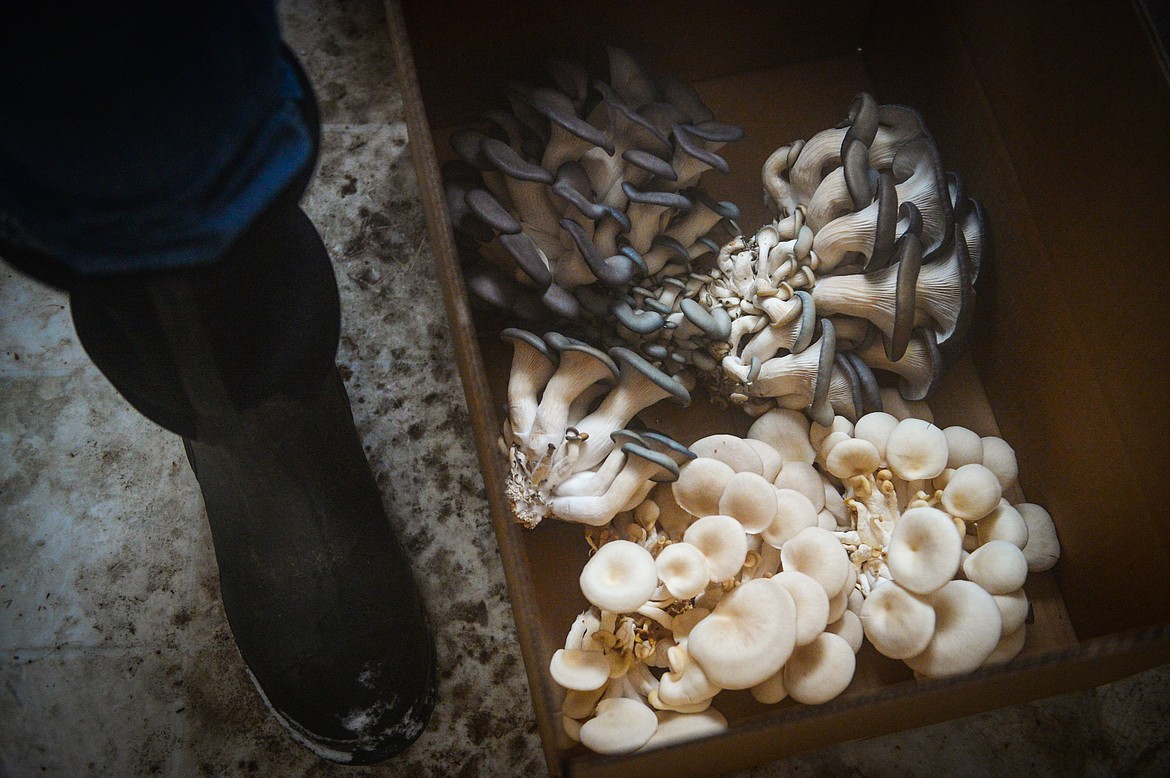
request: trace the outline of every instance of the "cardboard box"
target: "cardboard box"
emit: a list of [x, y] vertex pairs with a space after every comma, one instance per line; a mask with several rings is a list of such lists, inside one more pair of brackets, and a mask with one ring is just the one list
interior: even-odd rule
[[[1170, 599], [1163, 595], [1167, 529], [1161, 488], [1170, 469], [1170, 431], [1165, 402], [1170, 306], [1166, 306], [1170, 231], [1170, 87], [1139, 7], [1124, 3], [1066, 4], [1058, 13], [1032, 5], [956, 2], [700, 2], [467, 4], [450, 0], [400, 3], [388, 2], [391, 31], [406, 84], [406, 113], [434, 250], [550, 774], [572, 776], [628, 775], [647, 766], [674, 775], [706, 775], [737, 769], [844, 740], [879, 735], [1100, 684], [1170, 661]], [[904, 665], [863, 648], [854, 682], [842, 696], [823, 706], [759, 706], [744, 692], [722, 692], [717, 705], [732, 723], [725, 735], [645, 754], [607, 758], [573, 746], [560, 731], [560, 692], [546, 670], [574, 615], [586, 607], [575, 578], [587, 555], [580, 528], [549, 520], [532, 532], [513, 524], [503, 492], [503, 463], [496, 446], [510, 351], [495, 336], [503, 322], [471, 314], [446, 217], [438, 168], [448, 131], [503, 103], [500, 86], [510, 78], [533, 80], [552, 55], [602, 68], [606, 43], [628, 48], [654, 69], [692, 81], [718, 118], [744, 126], [748, 139], [724, 149], [734, 174], [707, 181], [712, 194], [739, 204], [745, 231], [766, 223], [758, 169], [772, 149], [840, 122], [854, 93], [869, 90], [882, 103], [906, 103], [922, 112], [947, 169], [959, 172], [989, 213], [994, 246], [967, 356], [930, 401], [940, 424], [957, 423], [1006, 438], [1018, 453], [1022, 491], [1053, 513], [1064, 553], [1054, 572], [1030, 577], [1028, 591], [1036, 613], [1023, 654], [1009, 664], [958, 678], [917, 683]], [[649, 421], [687, 442], [716, 429], [744, 433], [750, 420], [736, 414], [676, 413], [654, 407]]]

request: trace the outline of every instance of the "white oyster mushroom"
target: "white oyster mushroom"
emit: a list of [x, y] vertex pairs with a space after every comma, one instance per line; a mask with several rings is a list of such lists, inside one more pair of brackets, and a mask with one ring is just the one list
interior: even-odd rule
[[864, 601], [859, 615], [865, 636], [880, 654], [894, 659], [907, 659], [924, 651], [934, 634], [936, 617], [933, 607], [925, 600], [892, 581], [888, 581], [876, 587]]
[[1002, 540], [1007, 541], [1026, 551], [1030, 536], [1028, 525], [1018, 509], [1002, 498], [994, 511], [978, 520], [976, 527], [978, 542], [983, 544], [993, 540]]
[[669, 481], [677, 479], [678, 466], [666, 455], [634, 443], [626, 443], [620, 448], [626, 455], [626, 463], [603, 495], [592, 495], [554, 496], [549, 505], [550, 512], [564, 521], [599, 526], [612, 520], [617, 513], [627, 509], [627, 505], [635, 505], [641, 502], [650, 491], [656, 481]]
[[887, 439], [885, 452], [886, 460], [894, 474], [907, 481], [936, 478], [946, 468], [948, 457], [947, 439], [942, 430], [926, 420], [915, 418], [905, 418], [893, 429]]
[[864, 642], [864, 632], [860, 616], [847, 608], [839, 618], [826, 626], [825, 631], [835, 634], [843, 638], [848, 643], [855, 654], [859, 652]]
[[953, 516], [969, 521], [978, 520], [989, 514], [998, 507], [1002, 494], [1002, 489], [996, 474], [980, 463], [963, 464], [951, 474], [942, 493], [941, 499], [944, 509]]
[[809, 441], [810, 420], [801, 412], [796, 410], [777, 408], [766, 412], [754, 421], [745, 436], [763, 441], [779, 452], [785, 465], [791, 462], [804, 462], [810, 464], [815, 461], [816, 453]]
[[773, 522], [761, 532], [761, 536], [767, 546], [780, 550], [787, 542], [806, 529], [819, 526], [819, 515], [814, 504], [802, 493], [792, 489], [775, 489], [777, 509]]
[[757, 534], [769, 527], [775, 518], [778, 510], [777, 489], [761, 475], [754, 472], [748, 471], [736, 473], [726, 484], [719, 500], [718, 513], [732, 516], [742, 524], [745, 532]]
[[931, 678], [945, 677], [970, 672], [981, 666], [999, 644], [1002, 630], [999, 610], [992, 596], [977, 584], [969, 581], [953, 580], [929, 596], [926, 600], [934, 610], [936, 617], [934, 634], [924, 651], [903, 661], [915, 672]]
[[848, 642], [840, 636], [829, 632], [823, 632], [810, 643], [796, 647], [783, 669], [784, 684], [790, 696], [798, 702], [810, 705], [822, 704], [833, 699], [842, 693], [852, 681], [856, 666], [855, 654]]
[[1060, 558], [1060, 546], [1053, 520], [1048, 511], [1041, 506], [1031, 503], [1021, 503], [1014, 506], [1026, 523], [1028, 530], [1028, 541], [1023, 549], [1030, 572], [1043, 572], [1051, 569]]
[[1013, 659], [1023, 650], [1026, 640], [1026, 626], [1021, 625], [1018, 629], [1010, 633], [1003, 635], [993, 651], [984, 661], [983, 666], [991, 666], [1005, 663]]
[[886, 462], [885, 454], [886, 444], [890, 435], [899, 422], [898, 418], [889, 413], [882, 411], [874, 411], [866, 414], [859, 418], [854, 426], [853, 434], [856, 438], [869, 441], [877, 449], [880, 462]]
[[972, 552], [963, 563], [963, 571], [968, 580], [978, 584], [993, 595], [1010, 593], [1022, 588], [1028, 573], [1028, 564], [1023, 552], [1015, 544], [1001, 540], [992, 540]]
[[684, 532], [683, 541], [696, 547], [706, 557], [710, 579], [714, 583], [730, 581], [738, 575], [744, 564], [747, 554], [747, 536], [742, 525], [734, 517], [718, 514], [712, 514], [699, 519]]
[[567, 690], [562, 707], [562, 715], [574, 720], [582, 720], [590, 717], [608, 687], [604, 684], [593, 690]]
[[956, 469], [964, 465], [983, 462], [983, 446], [981, 437], [976, 432], [961, 426], [950, 426], [943, 429], [948, 445], [948, 459], [947, 468]]
[[686, 542], [677, 542], [667, 546], [660, 551], [655, 559], [658, 575], [664, 585], [671, 595], [679, 599], [690, 599], [699, 595], [705, 590], [710, 582], [710, 574], [706, 557], [698, 547]]
[[694, 711], [697, 706], [706, 706], [722, 689], [708, 678], [701, 665], [692, 658], [683, 645], [677, 645], [668, 650], [669, 668], [662, 676], [656, 692], [650, 696], [651, 705], [661, 710]]
[[1018, 475], [1018, 462], [1013, 448], [1004, 439], [994, 436], [986, 436], [981, 439], [983, 446], [983, 459], [982, 464], [995, 473], [1000, 482], [1002, 489], [1006, 492], [1016, 483]]
[[796, 646], [804, 645], [815, 639], [817, 635], [824, 631], [829, 621], [829, 599], [823, 588], [816, 580], [805, 574], [795, 571], [786, 570], [778, 573], [768, 580], [784, 587], [793, 598], [796, 608]]
[[749, 472], [762, 475], [763, 467], [759, 454], [743, 438], [728, 434], [713, 434], [695, 441], [689, 447], [698, 457], [714, 459], [724, 462], [737, 473]]
[[695, 516], [704, 516], [719, 513], [719, 501], [726, 483], [735, 475], [735, 471], [724, 462], [706, 457], [699, 457], [683, 465], [680, 469], [679, 478], [672, 484], [672, 493], [676, 502], [682, 509]]
[[796, 625], [796, 607], [792, 598], [784, 588], [764, 579], [756, 579], [744, 583], [723, 597], [712, 613], [692, 628], [687, 639], [687, 651], [700, 665], [713, 683], [725, 689], [747, 689], [764, 681], [780, 669], [788, 659], [795, 645]]
[[821, 585], [830, 599], [838, 596], [852, 579], [854, 571], [845, 548], [833, 533], [818, 527], [809, 527], [785, 543], [781, 548], [782, 567], [786, 571], [801, 572], [811, 577]]
[[579, 734], [581, 743], [594, 752], [604, 754], [622, 754], [632, 752], [645, 745], [658, 727], [658, 720], [652, 708], [639, 701], [623, 697], [604, 699], [598, 703], [595, 716], [583, 724]]
[[826, 469], [833, 475], [843, 480], [859, 476], [867, 475], [879, 469], [880, 465], [880, 452], [872, 442], [861, 438], [851, 438], [840, 443], [831, 449], [825, 459]]
[[858, 573], [857, 569], [850, 565], [850, 574], [845, 586], [834, 596], [829, 599], [829, 607], [828, 622], [831, 623], [836, 621], [841, 618], [848, 608], [850, 595], [856, 588]]
[[1005, 594], [992, 595], [1000, 611], [1002, 623], [1002, 632], [1004, 636], [1015, 631], [1024, 625], [1030, 609], [1029, 602], [1025, 592], [1021, 589]]
[[801, 461], [792, 461], [785, 464], [773, 482], [778, 489], [790, 489], [798, 491], [806, 496], [818, 512], [825, 507], [825, 480], [819, 471], [811, 464]]
[[937, 590], [953, 578], [959, 567], [962, 554], [962, 538], [956, 531], [951, 517], [937, 509], [925, 506], [912, 508], [904, 512], [896, 523], [887, 551], [887, 563], [894, 580], [909, 591], [925, 595]]
[[653, 556], [642, 546], [627, 540], [615, 540], [602, 545], [586, 563], [580, 575], [580, 588], [590, 603], [605, 611], [616, 613], [626, 613], [635, 611], [649, 600], [658, 586], [658, 573]]
[[545, 341], [533, 333], [518, 328], [509, 328], [501, 331], [501, 338], [512, 343], [513, 355], [508, 384], [508, 423], [514, 433], [529, 433], [536, 415], [540, 394], [557, 368], [556, 354], [552, 352]]
[[715, 709], [711, 708], [699, 713], [680, 713], [673, 711], [660, 711], [656, 713], [659, 722], [657, 730], [639, 751], [649, 750], [705, 737], [726, 730], [729, 725], [725, 717]]
[[603, 652], [578, 649], [561, 649], [555, 652], [550, 662], [549, 670], [554, 680], [565, 689], [586, 692], [598, 690], [610, 680], [610, 665]]
[[753, 448], [761, 460], [761, 475], [770, 482], [774, 481], [783, 465], [783, 460], [779, 451], [763, 441], [751, 438], [743, 438], [744, 442]]

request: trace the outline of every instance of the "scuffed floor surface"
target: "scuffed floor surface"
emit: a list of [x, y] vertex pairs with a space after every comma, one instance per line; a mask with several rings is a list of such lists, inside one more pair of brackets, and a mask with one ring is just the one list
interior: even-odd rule
[[[319, 94], [325, 131], [318, 175], [305, 204], [333, 256], [346, 309], [340, 360], [363, 438], [404, 542], [413, 555], [437, 633], [441, 699], [428, 730], [404, 756], [376, 768], [341, 768], [318, 760], [287, 738], [253, 691], [227, 630], [219, 600], [214, 559], [198, 492], [178, 439], [137, 416], [89, 363], [73, 334], [64, 298], [0, 266], [0, 740], [0, 776], [266, 775], [535, 776], [545, 771], [515, 634], [431, 262], [381, 5], [373, 0], [336, 3], [301, 1], [282, 4], [286, 36], [305, 64]], [[894, 736], [835, 747], [742, 774], [740, 778], [800, 775], [934, 776], [1170, 775], [1170, 670], [1163, 668], [1097, 690], [1016, 707]]]

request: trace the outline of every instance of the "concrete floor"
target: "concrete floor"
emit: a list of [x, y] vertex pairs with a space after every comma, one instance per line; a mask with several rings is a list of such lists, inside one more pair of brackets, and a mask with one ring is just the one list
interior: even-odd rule
[[[0, 776], [275, 775], [528, 776], [544, 770], [502, 575], [435, 282], [381, 6], [376, 0], [289, 0], [281, 5], [286, 37], [301, 57], [319, 93], [325, 130], [319, 173], [305, 203], [334, 259], [345, 311], [340, 359], [369, 455], [404, 542], [414, 555], [438, 636], [441, 700], [427, 733], [405, 756], [377, 768], [345, 769], [318, 760], [290, 740], [264, 710], [236, 654], [219, 604], [214, 559], [200, 498], [178, 439], [137, 416], [88, 361], [72, 333], [66, 298], [0, 266], [0, 691]], [[1170, 669], [1162, 668], [1107, 686], [888, 737], [842, 745], [741, 774], [758, 778], [793, 775], [1170, 775]]]

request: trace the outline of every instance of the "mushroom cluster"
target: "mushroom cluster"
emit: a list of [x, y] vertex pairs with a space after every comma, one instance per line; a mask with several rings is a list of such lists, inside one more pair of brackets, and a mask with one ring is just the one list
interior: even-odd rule
[[542, 338], [526, 330], [511, 327], [500, 334], [514, 346], [507, 393], [507, 413], [499, 443], [510, 464], [505, 491], [518, 521], [531, 529], [552, 512], [563, 520], [596, 526], [609, 522], [616, 514], [641, 502], [655, 481], [672, 481], [679, 475], [679, 463], [692, 456], [688, 450], [666, 436], [651, 432], [641, 433], [626, 428], [638, 412], [664, 399], [686, 407], [691, 401], [688, 387], [627, 348], [615, 346], [605, 353], [581, 341], [551, 331]]
[[712, 267], [699, 267], [670, 294], [679, 321], [676, 327], [651, 331], [619, 329], [619, 334], [651, 357], [696, 365], [715, 395], [739, 404], [756, 416], [775, 406], [804, 410], [825, 425], [837, 414], [853, 420], [867, 412], [882, 409], [873, 370], [888, 374], [908, 401], [925, 399], [945, 367], [957, 357], [972, 314], [977, 277], [987, 241], [981, 204], [968, 197], [959, 175], [943, 172], [935, 146], [916, 111], [896, 105], [879, 106], [869, 94], [857, 96], [844, 124], [775, 151], [762, 168], [765, 192], [778, 217], [749, 238], [739, 236], [722, 246]]
[[1014, 455], [1002, 438], [980, 436], [964, 427], [935, 427], [924, 404], [864, 415], [855, 424], [841, 416], [823, 426], [790, 409], [774, 409], [758, 417], [744, 438], [718, 433], [693, 442], [673, 481], [646, 484], [643, 499], [586, 533], [594, 552], [578, 579], [591, 608], [580, 615], [549, 665], [553, 679], [567, 690], [563, 711], [565, 732], [594, 751], [613, 754], [648, 748], [675, 737], [694, 737], [726, 727], [725, 718], [710, 706], [720, 691], [746, 689], [764, 705], [790, 698], [802, 704], [823, 704], [843, 692], [853, 680], [857, 654], [866, 638], [884, 656], [901, 660], [922, 677], [945, 677], [1011, 659], [1023, 648], [1029, 604], [1022, 587], [1029, 571], [1049, 570], [1060, 553], [1050, 516], [1040, 506], [1003, 499], [1016, 477]]
[[643, 284], [659, 290], [664, 279], [686, 275], [691, 262], [714, 251], [739, 228], [718, 226], [739, 217], [734, 204], [713, 200], [697, 184], [707, 170], [728, 171], [727, 161], [716, 153], [721, 146], [743, 137], [739, 127], [717, 121], [690, 86], [668, 76], [649, 74], [628, 52], [610, 47], [608, 80], [591, 80], [585, 67], [558, 61], [548, 66], [554, 87], [512, 83], [505, 89], [511, 110], [489, 110], [478, 126], [460, 128], [449, 139], [457, 158], [442, 167], [447, 202], [471, 293], [480, 301], [528, 321], [547, 320], [587, 323], [619, 322], [642, 330], [662, 321], [662, 313], [640, 308], [636, 315], [627, 299]]

